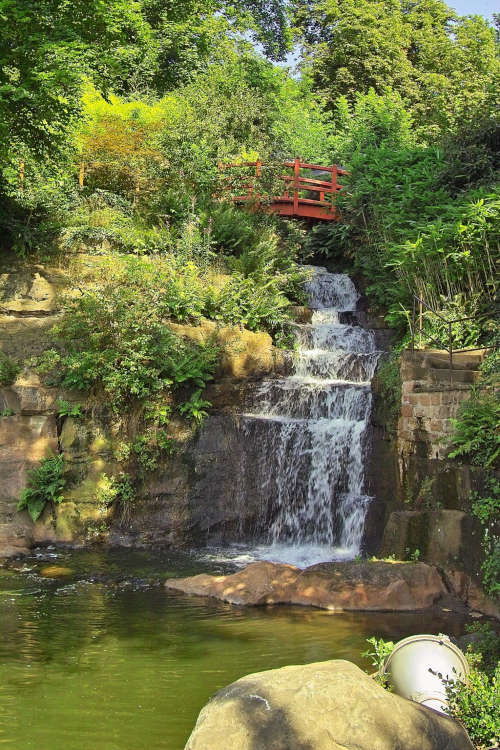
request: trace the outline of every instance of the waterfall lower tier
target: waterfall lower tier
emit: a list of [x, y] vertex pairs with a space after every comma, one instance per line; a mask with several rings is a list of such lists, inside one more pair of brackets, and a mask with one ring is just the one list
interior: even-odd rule
[[242, 467], [237, 490], [239, 501], [244, 503], [249, 492], [256, 493], [263, 509], [260, 527], [256, 530], [254, 547], [237, 549], [242, 563], [254, 559], [268, 559], [293, 563], [302, 566], [321, 561], [354, 557], [360, 552], [366, 511], [371, 498], [365, 492], [364, 464], [368, 445], [371, 404], [371, 383], [380, 353], [376, 351], [374, 333], [355, 325], [339, 323], [340, 319], [354, 318], [359, 296], [350, 278], [343, 274], [332, 274], [320, 268], [313, 268], [311, 280], [306, 285], [310, 307], [314, 310], [311, 324], [294, 326], [297, 344], [293, 375], [287, 378], [265, 381], [257, 386], [249, 398], [248, 407], [240, 422], [244, 443], [248, 447]]

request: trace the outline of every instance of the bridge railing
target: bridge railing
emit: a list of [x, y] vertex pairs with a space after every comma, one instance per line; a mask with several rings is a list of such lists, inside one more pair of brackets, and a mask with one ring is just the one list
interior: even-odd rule
[[[232, 200], [237, 203], [249, 202], [267, 204], [269, 210], [286, 215], [300, 216], [321, 219], [338, 220], [340, 217], [335, 207], [335, 196], [344, 186], [338, 182], [339, 175], [344, 175], [348, 173], [336, 165], [326, 166], [308, 163], [297, 158], [293, 161], [284, 162], [282, 166], [291, 170], [293, 173], [278, 175], [278, 179], [284, 183], [284, 189], [280, 195], [268, 197], [258, 193], [258, 184], [266, 165], [259, 161], [240, 163], [219, 164], [220, 173], [228, 175], [230, 184], [226, 187], [245, 189], [246, 193], [233, 196]], [[308, 174], [304, 175], [302, 170], [307, 170]], [[253, 174], [247, 174], [250, 168]], [[320, 172], [321, 176], [313, 174]]]

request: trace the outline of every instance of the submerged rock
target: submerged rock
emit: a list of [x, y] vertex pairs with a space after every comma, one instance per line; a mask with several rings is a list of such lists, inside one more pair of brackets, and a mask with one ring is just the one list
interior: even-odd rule
[[244, 605], [290, 604], [308, 605], [331, 610], [406, 611], [425, 609], [433, 605], [447, 590], [436, 568], [423, 563], [404, 563], [364, 562], [321, 563], [302, 570], [290, 565], [261, 562], [253, 563], [243, 570], [228, 576], [212, 576], [204, 574], [182, 579], [168, 579], [164, 586], [186, 593], [214, 597], [230, 603]]
[[291, 666], [246, 676], [218, 692], [202, 710], [184, 750], [323, 750], [459, 750], [472, 750], [473, 746], [463, 728], [455, 721], [432, 710], [388, 692], [353, 664], [341, 659], [300, 666]]

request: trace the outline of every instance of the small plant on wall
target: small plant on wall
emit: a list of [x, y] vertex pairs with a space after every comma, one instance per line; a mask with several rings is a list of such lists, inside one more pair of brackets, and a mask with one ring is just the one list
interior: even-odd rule
[[56, 505], [61, 503], [64, 498], [63, 491], [67, 481], [63, 478], [64, 468], [64, 455], [52, 456], [42, 459], [39, 466], [31, 470], [28, 475], [28, 483], [26, 489], [23, 491], [17, 507], [18, 511], [27, 510], [32, 520], [37, 521], [48, 502]]
[[7, 357], [4, 353], [0, 351], [0, 386], [7, 386], [11, 385], [14, 381], [20, 370], [19, 366]]

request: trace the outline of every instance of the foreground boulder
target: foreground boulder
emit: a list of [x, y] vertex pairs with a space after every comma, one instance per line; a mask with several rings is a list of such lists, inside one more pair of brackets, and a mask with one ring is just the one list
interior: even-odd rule
[[351, 662], [335, 660], [301, 666], [291, 666], [247, 676], [218, 692], [202, 710], [184, 750], [471, 750], [473, 746], [466, 733], [458, 723], [430, 709], [387, 692]]
[[396, 611], [408, 611], [424, 609], [433, 605], [446, 591], [443, 581], [435, 567], [422, 563], [404, 563], [364, 562], [322, 563], [302, 570], [290, 565], [263, 562], [253, 563], [243, 570], [229, 576], [212, 576], [204, 574], [182, 579], [168, 579], [165, 585], [168, 589], [174, 589], [190, 594], [214, 597], [233, 604], [248, 605], [287, 604], [308, 605], [333, 610]]

